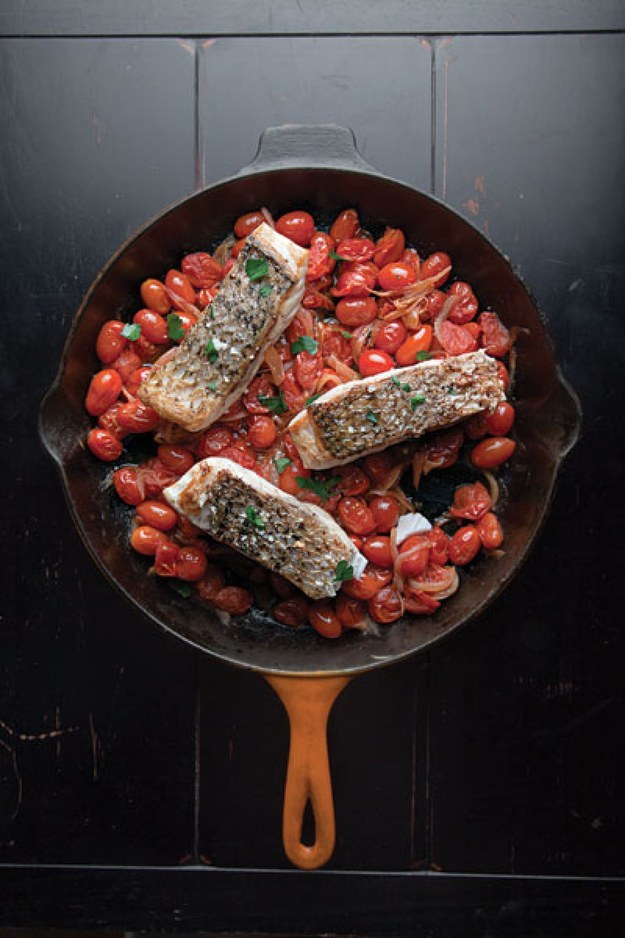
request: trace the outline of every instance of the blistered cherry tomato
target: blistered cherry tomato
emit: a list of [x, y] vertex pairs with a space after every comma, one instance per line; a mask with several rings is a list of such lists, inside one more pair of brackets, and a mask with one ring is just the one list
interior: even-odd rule
[[303, 491], [295, 479], [298, 477], [308, 477], [310, 474], [310, 470], [305, 470], [301, 467], [296, 465], [289, 465], [280, 473], [279, 486], [281, 490], [295, 496], [301, 495]]
[[131, 535], [130, 540], [131, 547], [137, 552], [143, 555], [150, 556], [154, 555], [159, 544], [165, 543], [168, 540], [163, 531], [152, 526], [147, 524], [138, 526], [134, 529]]
[[232, 259], [237, 259], [245, 245], [247, 240], [246, 238], [241, 238], [233, 244], [230, 254]]
[[491, 508], [491, 500], [489, 492], [481, 482], [476, 482], [462, 485], [455, 489], [452, 506], [449, 510], [449, 514], [455, 517], [474, 521], [482, 517]]
[[164, 316], [170, 310], [172, 305], [162, 282], [153, 278], [149, 278], [141, 284], [140, 292], [141, 298], [146, 307]]
[[447, 298], [445, 294], [441, 291], [434, 289], [427, 295], [426, 299], [427, 313], [430, 319], [434, 319], [441, 311]]
[[474, 525], [465, 525], [457, 530], [450, 540], [449, 549], [449, 558], [452, 563], [458, 566], [462, 566], [468, 564], [475, 558], [481, 547], [481, 541], [477, 530]]
[[158, 446], [157, 453], [158, 457], [165, 467], [179, 475], [183, 475], [194, 463], [194, 457], [192, 452], [187, 448], [179, 444], [162, 444]]
[[117, 418], [121, 427], [131, 433], [141, 433], [150, 432], [155, 429], [159, 422], [159, 414], [149, 406], [137, 400], [124, 404], [119, 410]]
[[293, 211], [280, 216], [276, 222], [276, 231], [301, 246], [307, 246], [310, 242], [312, 237], [315, 232], [315, 225], [313, 217], [308, 213], [304, 211]]
[[474, 447], [471, 453], [471, 460], [476, 467], [483, 469], [490, 469], [500, 465], [508, 461], [512, 456], [516, 448], [516, 443], [512, 439], [505, 437], [493, 437], [482, 440]]
[[473, 440], [477, 440], [483, 438], [488, 431], [487, 426], [487, 412], [483, 411], [466, 420], [463, 425], [467, 438]]
[[432, 337], [433, 331], [430, 325], [424, 324], [415, 332], [406, 339], [396, 352], [396, 360], [398, 365], [403, 366], [414, 364], [418, 361], [418, 357], [419, 353], [430, 349], [432, 342]]
[[177, 310], [175, 314], [179, 318], [180, 322], [185, 334], [186, 335], [192, 327], [196, 324], [197, 320], [195, 316], [191, 313], [181, 310]]
[[514, 407], [506, 401], [502, 401], [496, 407], [492, 413], [487, 414], [486, 419], [486, 425], [488, 433], [494, 436], [506, 436], [512, 428], [515, 418], [515, 414]]
[[358, 214], [355, 209], [347, 209], [340, 213], [332, 224], [329, 234], [335, 242], [343, 241], [354, 237], [359, 229], [360, 225]]
[[500, 523], [496, 515], [492, 512], [488, 512], [482, 516], [475, 524], [482, 546], [487, 550], [491, 550], [499, 548], [503, 541], [503, 531]]
[[147, 308], [138, 311], [133, 317], [133, 322], [141, 326], [141, 335], [145, 337], [148, 341], [158, 345], [164, 345], [168, 343], [169, 339], [167, 333], [167, 322], [163, 316]]
[[206, 556], [201, 550], [196, 547], [190, 546], [182, 546], [179, 550], [176, 562], [176, 576], [182, 580], [191, 582], [201, 580], [205, 575], [208, 565]]
[[402, 253], [400, 257], [398, 258], [401, 262], [413, 267], [417, 274], [417, 278], [419, 278], [421, 263], [421, 259], [417, 251], [412, 248], [406, 248]]
[[367, 297], [375, 285], [375, 274], [364, 264], [357, 264], [353, 268], [341, 271], [337, 280], [336, 285], [331, 290], [332, 295], [336, 297]]
[[141, 358], [134, 352], [132, 348], [125, 348], [111, 365], [120, 375], [123, 382], [129, 379], [133, 372], [140, 368], [142, 364]]
[[394, 355], [406, 340], [408, 333], [405, 325], [399, 320], [383, 323], [378, 330], [374, 342], [374, 347], [390, 355]]
[[347, 530], [360, 535], [365, 535], [375, 531], [375, 521], [371, 512], [364, 499], [356, 496], [346, 496], [339, 501], [338, 510], [338, 514], [343, 525]]
[[343, 628], [359, 628], [364, 627], [366, 621], [365, 617], [367, 611], [364, 602], [353, 598], [341, 591], [336, 598], [335, 602], [336, 614]]
[[392, 528], [396, 525], [399, 518], [399, 506], [395, 498], [390, 495], [381, 495], [373, 498], [369, 503], [369, 508], [373, 515], [377, 531], [383, 533], [390, 532]]
[[209, 288], [222, 279], [222, 268], [220, 264], [212, 258], [210, 254], [203, 252], [197, 252], [186, 255], [183, 259], [181, 264], [182, 272], [188, 279], [192, 286], [197, 289]]
[[350, 238], [340, 242], [335, 249], [335, 253], [339, 255], [342, 260], [362, 262], [370, 260], [375, 252], [375, 246], [374, 242], [366, 238]]
[[98, 418], [98, 426], [107, 431], [121, 440], [127, 435], [127, 431], [122, 428], [119, 423], [117, 417], [119, 410], [123, 405], [122, 401], [117, 401], [102, 414]]
[[428, 564], [430, 556], [430, 544], [429, 539], [426, 535], [416, 534], [409, 537], [399, 546], [397, 563], [400, 574], [404, 577], [412, 577], [417, 576], [425, 570]]
[[250, 419], [247, 438], [252, 446], [263, 449], [272, 445], [275, 441], [277, 433], [275, 425], [271, 417], [260, 415]]
[[304, 350], [300, 352], [296, 355], [293, 367], [293, 373], [300, 387], [306, 392], [311, 393], [315, 388], [323, 371], [323, 356], [318, 352], [313, 355]]
[[379, 566], [391, 566], [393, 562], [390, 544], [390, 537], [381, 535], [374, 535], [369, 537], [365, 538], [363, 545], [362, 552], [369, 561]]
[[240, 216], [236, 221], [234, 227], [234, 233], [238, 239], [245, 238], [261, 224], [265, 222], [266, 220], [260, 211], [254, 211]]
[[260, 398], [271, 398], [276, 396], [277, 392], [274, 386], [268, 377], [264, 376], [255, 378], [250, 385], [248, 390], [243, 399], [243, 403], [248, 412], [255, 414], [267, 414], [271, 411], [268, 406], [260, 401]]
[[443, 530], [438, 526], [433, 526], [428, 535], [431, 547], [430, 552], [430, 559], [431, 563], [442, 566], [447, 563], [449, 555], [449, 539]]
[[253, 470], [257, 468], [256, 460], [252, 450], [244, 443], [236, 442], [221, 451], [220, 456], [222, 458], [228, 459], [248, 469]]
[[372, 618], [377, 622], [383, 624], [388, 624], [397, 620], [402, 616], [404, 609], [404, 603], [401, 596], [396, 588], [392, 584], [382, 588], [373, 598], [368, 601], [368, 611]]
[[153, 362], [161, 355], [163, 351], [161, 347], [149, 341], [141, 334], [133, 343], [133, 349], [143, 362]]
[[127, 504], [134, 506], [138, 505], [145, 499], [145, 491], [137, 467], [133, 466], [125, 466], [116, 470], [113, 475], [113, 482], [115, 490], [119, 498]]
[[243, 588], [234, 586], [228, 586], [221, 589], [214, 597], [212, 601], [216, 607], [232, 615], [241, 615], [249, 611], [253, 604], [253, 596], [249, 591]]
[[381, 289], [387, 291], [398, 291], [416, 282], [417, 276], [414, 268], [411, 266], [398, 261], [387, 264], [379, 271], [377, 279]]
[[282, 624], [291, 627], [299, 627], [307, 622], [309, 602], [303, 597], [299, 596], [292, 596], [277, 603], [272, 610], [272, 614], [275, 619]]
[[370, 488], [370, 480], [364, 471], [357, 466], [351, 464], [342, 467], [338, 467], [336, 471], [340, 476], [341, 480], [339, 484], [339, 488], [342, 494], [346, 496], [355, 496], [364, 494]]
[[453, 429], [443, 433], [437, 434], [426, 447], [426, 458], [431, 467], [438, 469], [449, 468], [457, 462], [459, 452], [464, 440], [464, 436], [462, 431], [457, 429]]
[[383, 482], [393, 466], [393, 456], [388, 451], [372, 454], [364, 459], [364, 468], [369, 476], [375, 484], [379, 484]]
[[405, 238], [403, 232], [399, 229], [394, 229], [387, 227], [383, 235], [376, 243], [373, 258], [376, 265], [381, 268], [390, 263], [400, 260], [405, 247]]
[[218, 455], [232, 443], [233, 439], [233, 434], [227, 427], [216, 425], [206, 430], [197, 445], [197, 454], [200, 459]]
[[85, 407], [88, 413], [93, 416], [98, 416], [104, 413], [112, 404], [116, 402], [122, 389], [122, 378], [115, 369], [103, 369], [92, 377], [85, 400]]
[[479, 321], [482, 331], [482, 345], [486, 352], [493, 356], [498, 358], [506, 355], [510, 349], [510, 335], [509, 331], [500, 320], [496, 313], [490, 312], [482, 312], [479, 317]]
[[165, 538], [163, 542], [158, 544], [156, 548], [154, 565], [152, 571], [156, 574], [163, 577], [173, 577], [177, 576], [176, 566], [178, 557], [179, 549], [177, 545]]
[[358, 369], [363, 377], [368, 377], [385, 372], [394, 368], [395, 364], [391, 356], [387, 353], [381, 350], [375, 349], [370, 349], [362, 352], [359, 357], [358, 362]]
[[225, 579], [222, 569], [215, 564], [209, 563], [202, 579], [195, 584], [195, 588], [199, 596], [203, 601], [212, 603], [215, 596], [225, 587]]
[[392, 580], [393, 576], [393, 572], [392, 568], [382, 568], [369, 563], [362, 576], [358, 579], [345, 580], [342, 585], [343, 592], [349, 597], [365, 601], [370, 599]]
[[195, 304], [195, 292], [187, 276], [175, 269], [170, 269], [167, 273], [165, 279], [165, 287], [190, 304]]
[[111, 364], [121, 353], [128, 343], [128, 341], [121, 333], [124, 327], [124, 323], [116, 320], [109, 320], [101, 327], [96, 343], [96, 353], [99, 359], [105, 364]]
[[377, 316], [377, 307], [374, 297], [364, 296], [353, 297], [352, 296], [341, 298], [337, 304], [335, 314], [337, 319], [344, 325], [352, 327], [367, 324], [375, 320]]
[[449, 313], [449, 319], [460, 326], [468, 323], [476, 316], [478, 309], [478, 303], [470, 284], [460, 281], [451, 285], [448, 292], [450, 296], [458, 296], [459, 300]]
[[466, 327], [457, 325], [447, 319], [441, 325], [440, 329], [442, 346], [449, 355], [460, 355], [477, 350], [478, 345], [476, 339]]
[[329, 235], [323, 232], [315, 232], [311, 238], [308, 263], [306, 278], [307, 283], [316, 281], [330, 273], [334, 268], [337, 260], [329, 255], [334, 246], [334, 241]]
[[329, 638], [338, 638], [342, 632], [342, 626], [332, 604], [325, 600], [321, 600], [312, 604], [308, 611], [308, 619], [310, 623], [317, 632], [324, 637]]
[[130, 395], [136, 395], [141, 384], [141, 383], [147, 379], [151, 371], [151, 365], [143, 365], [130, 374], [126, 381], [126, 388]]
[[433, 596], [424, 591], [416, 590], [409, 580], [404, 584], [404, 593], [405, 611], [413, 614], [428, 615], [437, 610], [441, 604], [439, 601], [435, 600]]
[[508, 370], [503, 362], [499, 361], [497, 364], [497, 368], [499, 380], [502, 382], [504, 389], [508, 388], [510, 381], [510, 376]]
[[137, 514], [143, 523], [161, 531], [167, 531], [176, 526], [178, 519], [176, 512], [168, 505], [156, 500], [146, 500], [137, 505]]
[[445, 252], [435, 252], [427, 257], [422, 263], [420, 273], [420, 279], [427, 279], [435, 277], [434, 286], [439, 287], [446, 281], [450, 273], [447, 269], [451, 267], [451, 259]]
[[294, 413], [302, 409], [308, 396], [303, 390], [292, 370], [286, 374], [280, 389], [288, 410]]

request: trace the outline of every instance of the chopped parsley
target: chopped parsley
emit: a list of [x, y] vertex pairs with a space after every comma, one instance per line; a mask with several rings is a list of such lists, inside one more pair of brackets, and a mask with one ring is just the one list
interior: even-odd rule
[[351, 335], [353, 334], [347, 331], [341, 331], [340, 334], [345, 338], [349, 340], [351, 340], [353, 336]]
[[278, 396], [274, 397], [269, 396], [259, 396], [258, 399], [260, 404], [268, 408], [270, 412], [277, 414], [285, 413], [288, 409], [283, 397], [283, 393], [280, 391]]
[[447, 388], [448, 393], [453, 396], [457, 395], [459, 393], [456, 388], [452, 385]]
[[366, 419], [370, 421], [373, 424], [378, 424], [379, 420], [375, 413], [373, 411], [369, 410], [366, 414]]
[[419, 351], [416, 356], [418, 362], [422, 362], [427, 360], [431, 358], [431, 353], [428, 351]]
[[274, 463], [279, 474], [283, 473], [287, 467], [292, 462], [290, 458], [286, 457], [280, 457], [278, 458], [274, 458]]
[[249, 258], [245, 264], [245, 270], [251, 282], [253, 281], [261, 279], [267, 275], [269, 271], [267, 260], [263, 258]]
[[218, 352], [216, 348], [212, 339], [208, 339], [204, 352], [206, 356], [211, 364], [215, 363], [218, 357]]
[[141, 326], [137, 324], [126, 323], [121, 331], [121, 335], [129, 340], [134, 342], [140, 337], [141, 333]]
[[307, 352], [311, 355], [316, 355], [318, 348], [318, 342], [310, 336], [304, 335], [291, 344], [291, 353], [295, 355], [303, 351]]
[[265, 527], [265, 523], [259, 516], [256, 510], [253, 506], [249, 505], [245, 507], [245, 514], [247, 518], [255, 528], [261, 530]]
[[170, 580], [170, 585], [172, 589], [176, 592], [183, 598], [187, 599], [191, 597], [193, 593], [193, 590], [190, 583], [182, 581], [174, 580]]
[[214, 312], [212, 304], [211, 304], [208, 309], [209, 318], [212, 320], [214, 320]]
[[167, 334], [168, 338], [176, 342], [180, 342], [184, 339], [185, 333], [181, 318], [175, 313], [169, 313], [167, 316]]
[[332, 493], [332, 491], [341, 480], [341, 477], [331, 477], [323, 481], [307, 477], [296, 476], [296, 481], [300, 488], [310, 491], [322, 498], [325, 502]]
[[411, 389], [409, 383], [402, 383], [397, 376], [392, 376], [392, 383], [405, 392], [409, 392]]
[[208, 386], [211, 391], [214, 392], [216, 391], [216, 384], [215, 382], [211, 382]]
[[269, 284], [261, 284], [259, 291], [260, 296], [267, 296], [272, 293], [273, 287]]
[[344, 259], [338, 254], [333, 250], [330, 250], [329, 255], [332, 258], [339, 261], [343, 261]]
[[425, 401], [425, 397], [422, 395], [417, 395], [410, 399], [410, 404], [411, 410], [415, 410], [417, 406], [423, 404]]
[[305, 407], [309, 406], [322, 396], [322, 394], [320, 393], [316, 393], [309, 397], [305, 402]]
[[353, 579], [354, 575], [353, 566], [344, 560], [340, 560], [338, 563], [335, 571], [334, 582], [342, 582], [348, 580]]

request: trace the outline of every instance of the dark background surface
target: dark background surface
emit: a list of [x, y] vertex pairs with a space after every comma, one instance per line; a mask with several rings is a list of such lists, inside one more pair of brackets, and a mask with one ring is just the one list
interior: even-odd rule
[[[0, 109], [2, 140], [0, 235], [4, 332], [1, 348], [4, 496], [2, 621], [0, 635], [0, 924], [358, 934], [617, 935], [624, 916], [622, 539], [625, 251], [623, 166], [624, 14], [618, 4], [565, 3], [548, 12], [543, 4], [467, 3], [313, 4], [302, 3], [211, 4], [137, 3], [131, 19], [124, 3], [3, 3], [0, 18]], [[393, 668], [362, 676], [345, 690], [330, 719], [330, 739], [338, 833], [336, 852], [326, 871], [307, 875], [289, 870], [280, 841], [282, 790], [288, 743], [286, 717], [263, 679], [202, 657], [158, 632], [128, 607], [97, 572], [72, 529], [53, 466], [37, 442], [37, 407], [53, 377], [74, 310], [103, 261], [136, 226], [174, 201], [250, 162], [263, 127], [288, 122], [334, 121], [352, 126], [363, 154], [377, 169], [440, 196], [492, 237], [521, 273], [545, 313], [564, 373], [581, 396], [585, 420], [582, 438], [564, 468], [553, 512], [527, 566], [486, 616], [440, 648]]]

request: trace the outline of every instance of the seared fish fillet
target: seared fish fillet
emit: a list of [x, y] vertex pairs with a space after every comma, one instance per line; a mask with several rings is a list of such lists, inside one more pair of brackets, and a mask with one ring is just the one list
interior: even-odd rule
[[354, 578], [360, 578], [367, 563], [345, 532], [326, 512], [314, 505], [304, 503], [230, 460], [217, 457], [210, 457], [197, 463], [175, 483], [164, 490], [163, 494], [170, 504], [200, 529], [289, 580], [313, 599], [335, 596], [341, 583], [335, 579], [340, 561], [352, 565]]
[[504, 387], [498, 375], [497, 361], [481, 350], [443, 359], [432, 359], [416, 365], [390, 371], [368, 378], [345, 383], [323, 394], [290, 422], [288, 429], [304, 463], [309, 468], [322, 469], [346, 463], [409, 438], [416, 438], [430, 431], [450, 426], [465, 418], [496, 405], [504, 397]]
[[[309, 253], [262, 222], [249, 236], [232, 269], [224, 279], [211, 305], [168, 360], [162, 364], [156, 363], [138, 391], [138, 396], [163, 418], [178, 424], [190, 431], [202, 430], [219, 418], [246, 389], [261, 365], [265, 351], [284, 331], [296, 313], [303, 295]], [[267, 274], [251, 281], [245, 266], [252, 259], [266, 262]]]

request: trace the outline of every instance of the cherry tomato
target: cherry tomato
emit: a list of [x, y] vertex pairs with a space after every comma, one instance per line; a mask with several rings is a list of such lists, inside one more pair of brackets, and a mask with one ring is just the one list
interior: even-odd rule
[[342, 524], [349, 531], [359, 535], [365, 535], [371, 533], [375, 530], [375, 521], [371, 512], [364, 499], [356, 496], [346, 496], [339, 501], [338, 512]]
[[254, 211], [240, 216], [236, 221], [234, 227], [234, 233], [238, 239], [245, 238], [261, 224], [267, 221], [260, 211]]
[[117, 418], [119, 410], [123, 405], [122, 401], [117, 401], [102, 414], [98, 418], [98, 426], [107, 431], [121, 440], [128, 434], [120, 425]]
[[304, 211], [292, 211], [281, 216], [276, 222], [276, 230], [281, 234], [301, 246], [307, 246], [310, 242], [312, 237], [315, 232], [315, 225], [313, 217], [308, 213]]
[[406, 339], [399, 348], [396, 353], [396, 360], [398, 365], [403, 366], [415, 364], [418, 360], [418, 354], [423, 351], [427, 351], [431, 348], [433, 331], [430, 325], [424, 324], [415, 332]]
[[192, 451], [182, 445], [176, 444], [162, 444], [158, 446], [157, 453], [159, 459], [165, 467], [178, 475], [182, 475], [191, 468], [195, 461]]
[[126, 390], [132, 395], [136, 396], [141, 383], [147, 379], [151, 371], [151, 365], [143, 365], [130, 374], [126, 381]]
[[124, 323], [116, 320], [108, 320], [101, 328], [96, 341], [96, 353], [99, 359], [105, 364], [111, 364], [128, 345], [128, 341], [121, 333], [124, 327]]
[[512, 456], [516, 448], [516, 442], [507, 437], [492, 437], [483, 440], [474, 447], [471, 453], [471, 460], [476, 467], [483, 469], [488, 469], [496, 467], [508, 461]]
[[368, 611], [372, 618], [377, 622], [383, 624], [388, 624], [397, 620], [403, 615], [404, 609], [404, 603], [402, 598], [397, 589], [393, 585], [389, 585], [382, 588], [373, 598], [368, 601]]
[[441, 325], [440, 329], [442, 346], [449, 355], [460, 355], [469, 352], [475, 351], [478, 347], [477, 341], [468, 329], [465, 327], [457, 325], [447, 319]]
[[323, 371], [323, 356], [318, 352], [312, 355], [306, 351], [302, 351], [296, 354], [293, 369], [293, 373], [299, 384], [304, 391], [312, 392], [316, 386], [319, 379]]
[[407, 264], [415, 269], [418, 279], [420, 273], [421, 263], [421, 259], [417, 251], [411, 248], [409, 248], [404, 250], [398, 259], [403, 263]]
[[254, 470], [257, 466], [255, 457], [252, 451], [246, 444], [235, 441], [236, 442], [221, 451], [220, 457], [228, 459], [250, 470]]
[[377, 531], [383, 533], [390, 532], [392, 528], [396, 525], [399, 518], [399, 506], [395, 498], [389, 495], [381, 495], [373, 498], [369, 503], [369, 508], [373, 515]]
[[364, 461], [364, 468], [369, 476], [375, 484], [381, 484], [393, 467], [393, 455], [387, 451], [385, 452], [376, 453], [366, 457]]
[[498, 358], [506, 355], [510, 348], [510, 335], [509, 331], [500, 320], [496, 313], [490, 312], [482, 312], [479, 317], [479, 322], [482, 329], [482, 345], [486, 352], [493, 356]]
[[385, 567], [392, 566], [393, 561], [390, 544], [390, 537], [381, 535], [376, 535], [365, 538], [363, 545], [362, 552], [369, 561], [379, 566]]
[[367, 297], [370, 292], [375, 287], [375, 276], [369, 268], [363, 265], [356, 265], [353, 269], [343, 270], [340, 273], [335, 286], [331, 290], [332, 296], [343, 297]]
[[449, 549], [449, 558], [451, 562], [457, 566], [462, 566], [468, 564], [475, 558], [481, 547], [481, 541], [477, 530], [474, 525], [465, 525], [457, 530], [450, 540]]
[[195, 292], [187, 276], [180, 271], [172, 269], [167, 272], [165, 279], [165, 287], [186, 301], [191, 304], [195, 304]]
[[510, 381], [510, 376], [508, 370], [502, 361], [497, 362], [497, 368], [499, 380], [502, 382], [504, 389], [508, 388]]
[[487, 412], [483, 411], [466, 420], [463, 425], [466, 436], [472, 440], [478, 440], [485, 436], [488, 430], [487, 425]]
[[152, 526], [145, 524], [137, 527], [133, 530], [130, 539], [131, 547], [137, 552], [143, 555], [150, 556], [154, 555], [159, 544], [166, 543], [168, 540], [163, 531]]
[[178, 557], [179, 548], [165, 537], [165, 540], [157, 545], [155, 553], [155, 562], [152, 571], [159, 576], [168, 577], [173, 577], [177, 576], [176, 566]]
[[489, 492], [481, 482], [477, 482], [459, 486], [455, 489], [453, 501], [448, 513], [454, 517], [475, 521], [482, 517], [491, 508], [491, 500]]
[[253, 596], [249, 591], [243, 588], [234, 586], [228, 586], [221, 589], [213, 598], [213, 604], [218, 608], [232, 615], [241, 615], [249, 611], [253, 604]]
[[298, 627], [306, 623], [308, 616], [309, 603], [304, 597], [298, 596], [294, 596], [282, 600], [273, 607], [272, 614], [275, 619], [282, 624], [291, 627]]
[[243, 403], [248, 412], [254, 414], [268, 414], [270, 411], [269, 407], [262, 403], [259, 398], [271, 398], [277, 396], [277, 392], [274, 386], [268, 377], [262, 376], [254, 379], [251, 383], [248, 390], [243, 399]]
[[332, 604], [325, 600], [321, 600], [312, 604], [308, 611], [308, 619], [310, 623], [319, 634], [326, 638], [338, 638], [342, 633], [342, 626]]
[[299, 465], [290, 464], [280, 475], [279, 484], [280, 489], [292, 495], [297, 496], [301, 495], [303, 491], [297, 482], [296, 477], [310, 477], [310, 470], [306, 470]]
[[163, 345], [168, 344], [169, 340], [167, 332], [167, 323], [163, 316], [149, 309], [141, 309], [133, 317], [133, 322], [141, 326], [141, 335], [151, 342], [157, 345]]
[[247, 438], [249, 443], [254, 447], [262, 449], [269, 447], [275, 442], [277, 433], [275, 425], [271, 417], [260, 415], [251, 418], [249, 425]]
[[212, 301], [218, 289], [219, 284], [217, 282], [215, 285], [209, 288], [201, 288], [198, 292], [196, 305], [202, 309], [209, 305]]
[[190, 546], [181, 546], [179, 550], [176, 562], [176, 576], [182, 580], [191, 582], [201, 580], [204, 576], [208, 567], [206, 555], [201, 550], [196, 547]]
[[335, 220], [332, 225], [329, 233], [334, 242], [340, 242], [355, 237], [356, 234], [360, 227], [360, 222], [356, 210], [352, 209], [347, 209], [340, 213]]
[[293, 371], [291, 371], [286, 374], [283, 382], [281, 386], [281, 390], [286, 405], [290, 412], [297, 412], [303, 408], [306, 400], [309, 395], [303, 391]]
[[447, 563], [449, 555], [449, 539], [443, 530], [438, 526], [433, 526], [428, 535], [431, 547], [430, 552], [430, 559], [431, 563], [443, 566]]
[[494, 436], [504, 436], [508, 434], [514, 424], [515, 416], [514, 406], [505, 401], [501, 401], [496, 407], [493, 412], [486, 415], [486, 425], [488, 433]]
[[293, 343], [303, 336], [315, 337], [315, 319], [310, 310], [300, 308], [288, 327], [286, 331], [286, 337], [289, 345]]
[[334, 241], [330, 236], [323, 232], [315, 232], [311, 238], [307, 273], [306, 278], [306, 282], [313, 282], [318, 280], [333, 271], [336, 264], [336, 259], [330, 256], [330, 252], [334, 246]]
[[393, 579], [393, 570], [390, 568], [383, 568], [368, 564], [362, 576], [357, 580], [355, 579], [344, 581], [342, 585], [342, 591], [351, 598], [362, 600], [369, 600]]
[[353, 534], [348, 534], [349, 538], [357, 549], [362, 553], [362, 548], [364, 543], [363, 539], [357, 535]]
[[246, 243], [247, 239], [245, 238], [241, 238], [232, 246], [230, 254], [231, 254], [231, 258], [235, 259], [238, 257]]
[[176, 310], [175, 313], [179, 319], [182, 327], [186, 336], [191, 328], [197, 323], [197, 318], [191, 313], [181, 310]]
[[362, 352], [359, 357], [358, 362], [358, 369], [363, 377], [368, 377], [385, 372], [394, 368], [395, 364], [391, 356], [386, 352], [376, 349], [370, 349]]
[[124, 383], [128, 380], [134, 371], [141, 367], [142, 362], [139, 356], [130, 348], [125, 348], [111, 365], [119, 374]]
[[335, 314], [341, 324], [352, 327], [370, 323], [376, 319], [378, 311], [374, 297], [364, 296], [346, 296], [337, 303]]
[[176, 512], [168, 505], [156, 500], [146, 500], [137, 505], [137, 514], [143, 523], [161, 531], [167, 531], [176, 526], [178, 519]]
[[420, 273], [420, 279], [427, 279], [438, 276], [434, 283], [434, 287], [439, 287], [447, 280], [450, 271], [445, 272], [446, 269], [451, 267], [451, 259], [445, 252], [435, 252], [427, 257], [422, 263]]
[[367, 238], [350, 238], [340, 242], [335, 249], [335, 253], [339, 255], [342, 260], [349, 261], [363, 262], [371, 259], [376, 249], [374, 242]]
[[196, 582], [195, 588], [199, 596], [203, 601], [212, 603], [215, 597], [225, 586], [225, 578], [223, 572], [220, 567], [212, 563], [208, 563], [205, 573], [201, 580]]
[[475, 525], [482, 545], [486, 550], [490, 550], [499, 548], [503, 541], [503, 531], [500, 523], [496, 515], [491, 512], [487, 512], [483, 517], [478, 520]]
[[450, 296], [456, 296], [460, 297], [459, 301], [449, 313], [449, 319], [460, 326], [468, 323], [473, 320], [478, 310], [478, 303], [470, 284], [461, 281], [457, 281], [451, 285], [448, 292]]
[[117, 418], [121, 427], [131, 433], [141, 433], [150, 432], [155, 429], [159, 422], [159, 414], [149, 406], [137, 400], [124, 404], [119, 410]]
[[398, 291], [415, 283], [417, 279], [416, 271], [413, 266], [399, 262], [393, 262], [385, 265], [379, 272], [377, 278], [381, 289], [387, 291]]
[[156, 279], [151, 278], [144, 281], [141, 285], [140, 292], [141, 298], [146, 307], [162, 315], [168, 313], [172, 305], [162, 282]]
[[390, 355], [394, 355], [406, 340], [408, 332], [404, 324], [399, 320], [383, 323], [378, 330], [374, 342], [374, 347]]
[[[325, 359], [330, 355], [334, 355], [340, 360], [346, 363], [351, 362], [351, 352], [350, 341], [339, 329], [326, 325], [323, 330], [321, 348], [322, 355]], [[324, 387], [325, 391], [329, 388]]]
[[343, 628], [362, 628], [365, 624], [366, 606], [362, 601], [349, 597], [342, 590], [336, 598], [335, 602], [336, 614]]
[[459, 452], [464, 440], [464, 436], [461, 430], [454, 429], [443, 433], [437, 434], [426, 447], [426, 459], [432, 469], [440, 469], [449, 468], [457, 462]]
[[227, 427], [215, 425], [205, 431], [198, 444], [196, 449], [198, 458], [203, 459], [212, 456], [218, 455], [232, 443], [234, 438], [232, 432]]
[[434, 319], [441, 311], [447, 298], [444, 293], [434, 288], [426, 297], [427, 313], [431, 319]]
[[163, 353], [163, 349], [145, 338], [145, 336], [141, 335], [132, 343], [133, 350], [140, 358], [142, 362], [147, 362], [152, 363]]
[[475, 338], [473, 339], [479, 340], [481, 336], [481, 327], [479, 323], [474, 321], [469, 321], [464, 326], [465, 330], [471, 334]]
[[115, 369], [105, 369], [98, 372], [91, 380], [85, 400], [85, 407], [90, 416], [98, 416], [104, 413], [112, 404], [116, 402], [122, 389], [122, 378]]
[[364, 494], [370, 488], [370, 480], [364, 471], [354, 464], [348, 464], [347, 466], [337, 467], [336, 473], [342, 478], [339, 484], [339, 489], [344, 496], [355, 496]]
[[376, 265], [380, 268], [390, 263], [400, 260], [405, 247], [405, 238], [403, 232], [399, 229], [394, 229], [387, 227], [383, 235], [376, 243], [373, 258]]
[[197, 289], [208, 288], [212, 287], [215, 283], [221, 280], [223, 274], [221, 265], [211, 257], [211, 255], [205, 252], [197, 252], [186, 255], [183, 259], [181, 266], [182, 272], [188, 279], [192, 286]]
[[224, 277], [228, 274], [234, 265], [235, 262], [233, 258], [228, 258], [223, 267], [223, 271]]
[[140, 481], [144, 488], [145, 493], [144, 497], [153, 498], [159, 498], [163, 489], [177, 480], [178, 476], [164, 465], [157, 457], [153, 457], [139, 466], [137, 470], [139, 475]]
[[298, 590], [291, 582], [277, 573], [271, 572], [269, 576], [269, 580], [273, 591], [276, 595], [283, 599], [291, 598], [298, 595]]
[[397, 563], [400, 574], [404, 577], [413, 577], [423, 573], [427, 566], [430, 558], [430, 543], [429, 539], [426, 535], [416, 534], [409, 537], [399, 546]]
[[311, 287], [306, 287], [302, 303], [303, 307], [313, 309], [321, 309], [333, 312], [335, 307], [333, 301], [326, 295], [318, 290]]
[[125, 466], [116, 470], [113, 475], [113, 482], [115, 490], [119, 498], [127, 504], [134, 506], [139, 505], [145, 499], [145, 491], [136, 466]]

